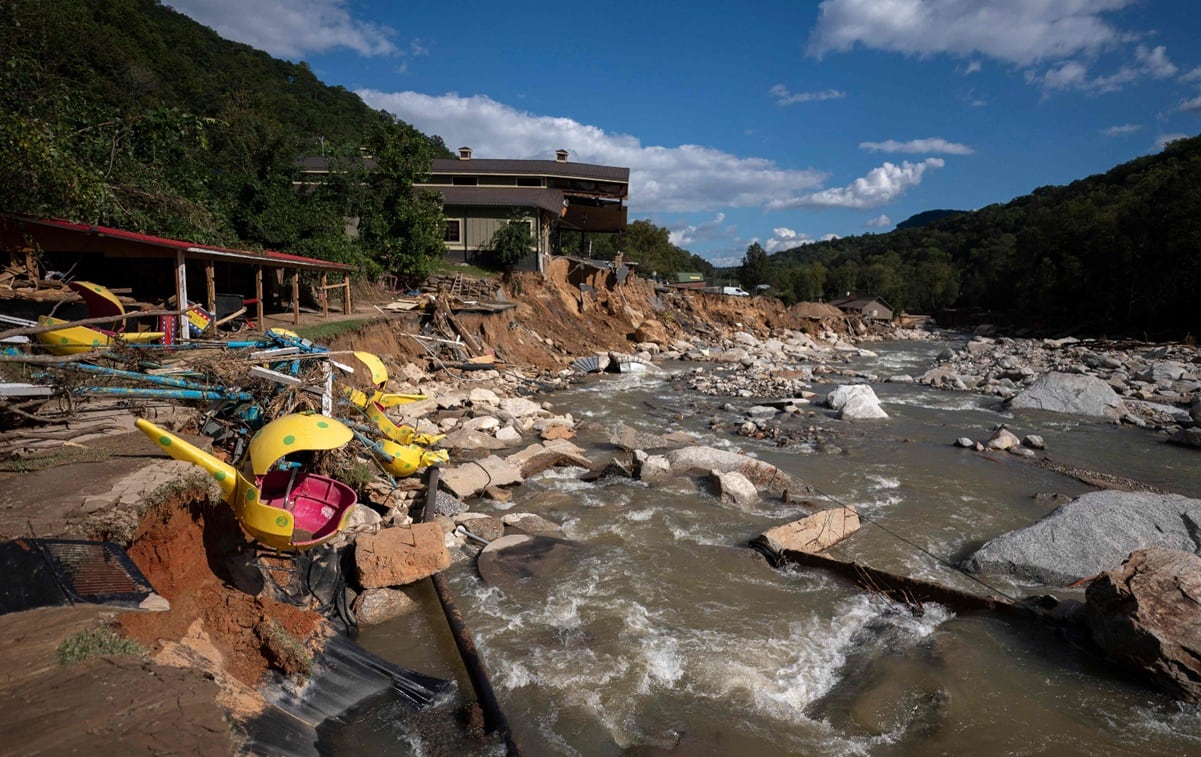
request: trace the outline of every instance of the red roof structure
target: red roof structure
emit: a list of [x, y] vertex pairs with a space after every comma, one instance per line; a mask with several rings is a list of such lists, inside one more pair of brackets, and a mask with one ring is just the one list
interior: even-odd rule
[[0, 215], [0, 243], [7, 249], [17, 249], [31, 243], [44, 250], [108, 254], [123, 257], [174, 257], [178, 251], [196, 259], [217, 259], [243, 262], [278, 268], [297, 268], [307, 270], [349, 272], [354, 271], [354, 266], [271, 250], [259, 252], [234, 249], [160, 237], [103, 226], [81, 224], [59, 219], [39, 219], [16, 216]]
[[[253, 287], [255, 296], [247, 301], [256, 303], [257, 322], [262, 325], [264, 314], [264, 268], [279, 271], [278, 285], [283, 285], [287, 277], [283, 272], [290, 271], [293, 322], [299, 325], [299, 271], [305, 271], [320, 275], [319, 295], [323, 311], [327, 313], [326, 290], [342, 289], [344, 312], [351, 313], [350, 274], [356, 270], [354, 266], [272, 250], [250, 251], [178, 240], [103, 226], [82, 224], [60, 219], [44, 219], [0, 214], [0, 250], [14, 255], [24, 251], [38, 251], [60, 259], [64, 256], [97, 256], [105, 261], [114, 260], [140, 266], [139, 275], [160, 281], [159, 290], [166, 288], [164, 279], [172, 280], [177, 302], [189, 302], [188, 291], [189, 269], [194, 283], [202, 283], [206, 302], [210, 312], [216, 313], [215, 266], [220, 263], [223, 271], [241, 271], [243, 294]], [[328, 273], [341, 274], [342, 284], [326, 285]], [[181, 339], [187, 339], [188, 330], [180, 319]], [[170, 270], [159, 269], [160, 261], [170, 261]], [[203, 263], [204, 271], [196, 270], [196, 263]]]

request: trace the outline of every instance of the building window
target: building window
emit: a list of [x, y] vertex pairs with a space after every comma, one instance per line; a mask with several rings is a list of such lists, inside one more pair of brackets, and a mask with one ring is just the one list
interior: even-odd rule
[[543, 187], [542, 179], [539, 177], [517, 177], [517, 185], [521, 187]]
[[453, 185], [458, 186], [477, 186], [477, 177], [473, 176], [453, 176]]
[[450, 243], [457, 243], [461, 241], [461, 221], [456, 219], [446, 221], [445, 237], [444, 241]]

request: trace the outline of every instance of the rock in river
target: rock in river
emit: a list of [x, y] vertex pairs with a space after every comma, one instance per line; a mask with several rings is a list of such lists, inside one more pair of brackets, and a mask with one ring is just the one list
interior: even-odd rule
[[1006, 573], [1047, 584], [1063, 585], [1118, 567], [1132, 551], [1155, 547], [1198, 552], [1198, 526], [1201, 522], [1201, 501], [1179, 495], [1103, 490], [1084, 494], [1029, 526], [992, 539], [965, 561], [963, 567], [970, 572]]
[[1087, 591], [1086, 618], [1093, 639], [1109, 656], [1125, 666], [1148, 677], [1160, 688], [1179, 698], [1201, 701], [1201, 583], [1201, 557], [1184, 551], [1160, 549], [1134, 551], [1121, 568], [1104, 574], [1092, 582]]
[[1116, 419], [1122, 416], [1126, 410], [1121, 399], [1109, 384], [1096, 377], [1079, 374], [1057, 373], [1053, 372], [1043, 376], [1010, 400], [1009, 408], [1013, 410], [1031, 409], [1109, 419]]

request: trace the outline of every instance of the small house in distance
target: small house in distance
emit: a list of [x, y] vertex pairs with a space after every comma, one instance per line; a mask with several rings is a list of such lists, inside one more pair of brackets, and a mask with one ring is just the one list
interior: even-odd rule
[[891, 321], [894, 317], [894, 309], [880, 297], [861, 297], [855, 294], [851, 294], [845, 297], [831, 300], [829, 304], [850, 315], [856, 315], [866, 320]]

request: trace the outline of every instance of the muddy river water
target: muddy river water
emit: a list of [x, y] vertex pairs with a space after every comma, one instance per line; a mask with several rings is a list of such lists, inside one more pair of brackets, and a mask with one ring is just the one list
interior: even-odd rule
[[[575, 469], [555, 469], [520, 486], [511, 505], [474, 505], [480, 512], [531, 511], [555, 521], [587, 548], [553, 582], [506, 591], [485, 586], [469, 562], [450, 569], [448, 576], [524, 755], [678, 754], [683, 755], [849, 754], [1092, 755], [1201, 754], [1201, 710], [1180, 706], [1085, 655], [1046, 629], [984, 615], [960, 616], [933, 604], [918, 615], [815, 569], [773, 569], [745, 544], [767, 528], [803, 516], [803, 510], [766, 499], [751, 513], [724, 506], [701, 484], [686, 479], [654, 488], [629, 480], [582, 483]], [[740, 418], [722, 405], [750, 406], [754, 400], [705, 397], [674, 387], [670, 375], [597, 376], [546, 399], [583, 422], [576, 440], [597, 461], [614, 455], [605, 430], [619, 420], [647, 432], [689, 431], [703, 444], [741, 449], [808, 481], [835, 502], [855, 504], [866, 523], [835, 555], [979, 592], [985, 588], [947, 567], [985, 540], [1036, 520], [1052, 508], [1037, 493], [1081, 494], [1085, 485], [1007, 456], [989, 457], [951, 446], [961, 435], [982, 440], [1002, 421], [1019, 435], [1041, 434], [1054, 461], [1134, 478], [1186, 496], [1201, 497], [1201, 460], [1194, 451], [1171, 447], [1151, 432], [1049, 414], [1010, 416], [991, 398], [900, 383], [874, 384], [890, 420], [852, 424], [836, 421], [821, 410], [786, 421], [828, 429], [834, 445], [820, 450], [750, 440], [731, 433]], [[366, 648], [413, 669], [466, 682], [431, 591], [428, 611], [362, 631], [360, 641]], [[327, 738], [333, 753], [481, 754], [386, 706], [359, 713]], [[880, 355], [855, 364], [880, 376], [923, 372], [944, 343], [869, 344]], [[996, 575], [980, 577], [999, 593], [1074, 595], [1070, 590], [1016, 584]], [[726, 430], [710, 430], [714, 416], [728, 421]], [[691, 371], [696, 364], [675, 364], [668, 371]]]

